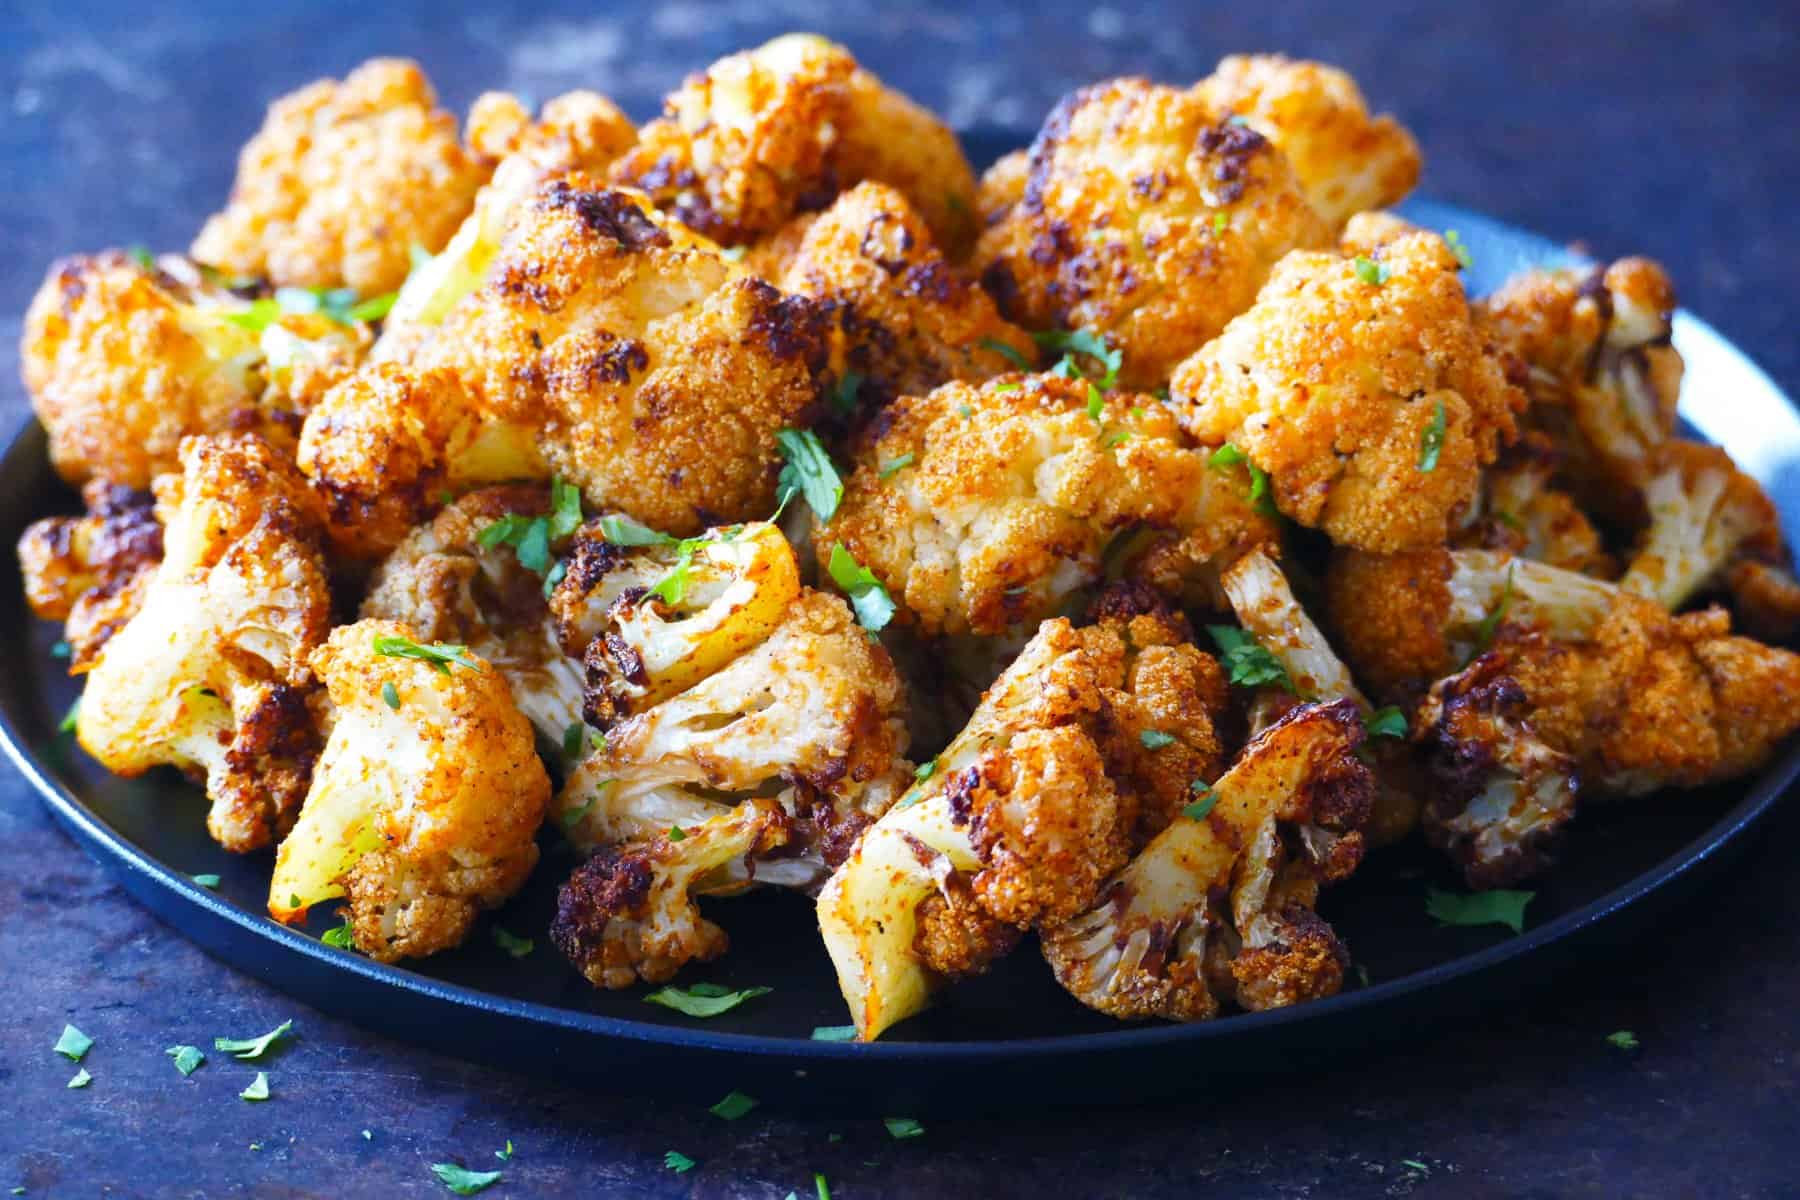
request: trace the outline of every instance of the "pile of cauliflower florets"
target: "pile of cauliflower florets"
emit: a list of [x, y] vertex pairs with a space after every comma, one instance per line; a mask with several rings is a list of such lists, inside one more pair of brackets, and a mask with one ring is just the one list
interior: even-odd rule
[[663, 982], [728, 950], [726, 897], [765, 885], [810, 896], [860, 1038], [868, 1040], [1033, 937], [1055, 978], [1081, 1003], [1118, 1017], [1196, 1020], [1335, 994], [1353, 961], [1319, 904], [1373, 850], [1418, 834], [1482, 889], [1543, 871], [1583, 802], [1708, 784], [1757, 769], [1800, 724], [1800, 657], [1771, 645], [1800, 633], [1800, 588], [1771, 502], [1720, 450], [1677, 438], [1671, 283], [1650, 260], [1524, 274], [1472, 301], [1460, 240], [1388, 215], [1419, 174], [1415, 141], [1335, 68], [1273, 56], [1232, 57], [1191, 88], [1114, 78], [1066, 96], [1029, 146], [976, 177], [948, 128], [825, 39], [795, 34], [712, 64], [640, 129], [600, 94], [576, 91], [531, 112], [512, 95], [484, 94], [460, 131], [414, 63], [382, 59], [279, 100], [241, 156], [235, 189], [184, 255], [113, 250], [56, 264], [26, 317], [23, 370], [58, 472], [81, 491], [87, 513], [36, 523], [18, 547], [33, 612], [66, 623], [82, 747], [120, 774], [172, 765], [206, 787], [211, 835], [230, 851], [275, 853], [268, 912], [287, 923], [341, 899], [344, 941], [384, 962], [449, 949], [540, 868], [540, 836], [577, 849], [548, 936], [596, 988]]

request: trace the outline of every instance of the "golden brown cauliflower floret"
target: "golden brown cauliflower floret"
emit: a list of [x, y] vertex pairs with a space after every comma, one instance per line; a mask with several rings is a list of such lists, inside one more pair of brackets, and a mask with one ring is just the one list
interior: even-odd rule
[[1176, 366], [1249, 306], [1277, 260], [1294, 248], [1327, 245], [1331, 228], [1311, 208], [1290, 166], [1271, 143], [1249, 126], [1229, 121], [1188, 92], [1130, 77], [1085, 87], [1065, 98], [1048, 117], [1031, 148], [1029, 177], [1021, 197], [983, 232], [973, 260], [1005, 316], [1029, 328], [1089, 329], [1123, 351], [1122, 383], [1145, 391], [1165, 383]]
[[[1185, 427], [1204, 444], [1233, 443], [1269, 475], [1280, 511], [1343, 544], [1390, 553], [1444, 542], [1453, 516], [1474, 498], [1480, 470], [1514, 434], [1514, 412], [1525, 404], [1473, 327], [1453, 254], [1437, 235], [1419, 231], [1386, 241], [1368, 257], [1332, 252], [1295, 252], [1280, 262], [1252, 308], [1180, 367], [1171, 384]], [[1356, 218], [1345, 235], [1353, 242], [1365, 217]]]
[[452, 369], [488, 414], [536, 428], [543, 456], [599, 509], [620, 509], [661, 530], [688, 535], [712, 521], [758, 517], [772, 509], [779, 464], [775, 434], [795, 422], [818, 400], [818, 373], [826, 364], [827, 315], [820, 306], [749, 277], [632, 193], [604, 189], [582, 175], [568, 175], [545, 184], [512, 227], [483, 287], [457, 304], [413, 360], [415, 367]]
[[413, 629], [401, 623], [365, 620], [336, 629], [310, 660], [331, 697], [331, 728], [298, 821], [279, 849], [269, 894], [269, 913], [281, 922], [304, 922], [310, 906], [343, 895], [349, 899], [348, 918], [357, 948], [380, 962], [429, 955], [462, 942], [479, 911], [498, 906], [521, 887], [539, 857], [534, 837], [549, 801], [550, 783], [536, 754], [530, 724], [515, 706], [503, 675], [461, 647], [422, 646]]
[[287, 831], [305, 791], [317, 745], [307, 697], [312, 679], [306, 658], [329, 629], [331, 600], [321, 551], [322, 523], [316, 500], [294, 466], [253, 435], [186, 439], [181, 450], [183, 473], [158, 480], [158, 502], [165, 529], [163, 559], [136, 615], [106, 642], [88, 677], [75, 731], [82, 746], [111, 771], [131, 776], [161, 764], [204, 775], [211, 805], [207, 826], [215, 839], [234, 852], [261, 848]]
[[1409, 132], [1389, 115], [1371, 117], [1362, 94], [1349, 74], [1324, 64], [1276, 55], [1233, 55], [1221, 60], [1213, 74], [1195, 86], [1195, 92], [1212, 111], [1237, 115], [1277, 146], [1293, 167], [1313, 208], [1330, 223], [1340, 226], [1357, 212], [1388, 207], [1400, 201], [1415, 185], [1421, 166], [1419, 148]]
[[320, 391], [352, 368], [369, 341], [366, 331], [318, 315], [262, 314], [238, 296], [209, 285], [191, 263], [169, 257], [147, 266], [121, 251], [65, 259], [52, 268], [27, 313], [21, 347], [23, 378], [48, 437], [52, 464], [72, 484], [95, 476], [132, 488], [146, 488], [157, 474], [178, 469], [176, 454], [183, 436], [255, 429], [277, 444], [290, 445], [301, 417]]
[[1144, 574], [1167, 591], [1212, 579], [1238, 552], [1275, 536], [1275, 526], [1248, 501], [1250, 485], [1242, 466], [1215, 466], [1183, 436], [1169, 407], [1150, 397], [1100, 392], [1087, 382], [1048, 374], [1009, 377], [981, 385], [950, 383], [924, 396], [907, 396], [882, 412], [855, 451], [855, 467], [834, 520], [815, 533], [814, 545], [825, 554], [840, 542], [884, 583], [910, 617], [928, 632], [994, 634], [1030, 624], [1054, 611], [1074, 591], [1101, 578], [1103, 553], [1112, 537], [1143, 526], [1149, 544], [1133, 547]]
[[1041, 929], [1041, 948], [1059, 982], [1084, 1004], [1121, 1019], [1209, 1020], [1226, 1004], [1256, 1011], [1328, 996], [1338, 991], [1350, 958], [1327, 924], [1313, 912], [1320, 885], [1347, 877], [1359, 863], [1374, 783], [1356, 753], [1364, 733], [1354, 702], [1347, 700], [1297, 707], [1246, 747], [1235, 765], [1206, 790], [1189, 815], [1175, 821], [1100, 888], [1093, 903], [1074, 917]]
[[666, 99], [663, 116], [643, 127], [637, 147], [612, 166], [613, 182], [644, 190], [687, 225], [725, 245], [746, 244], [775, 231], [797, 212], [822, 208], [838, 189], [869, 178], [897, 186], [915, 203], [942, 244], [958, 252], [972, 234], [974, 177], [953, 135], [939, 120], [859, 67], [846, 49], [813, 35], [794, 34], [717, 61]]
[[[885, 184], [866, 182], [840, 195], [830, 208], [810, 222], [776, 284], [785, 291], [832, 304], [844, 345], [840, 374], [855, 373], [861, 384], [851, 398], [866, 408], [900, 395], [919, 395], [953, 379], [975, 381], [1006, 372], [1016, 361], [1035, 359], [1037, 350], [1030, 336], [999, 317], [991, 298], [950, 266], [934, 244], [931, 233], [901, 192]], [[995, 346], [1011, 348], [1012, 357]]]
[[87, 511], [83, 516], [45, 518], [31, 524], [20, 538], [18, 555], [28, 606], [39, 619], [63, 621], [70, 650], [70, 674], [80, 674], [91, 668], [105, 642], [135, 614], [162, 558], [162, 527], [155, 517], [153, 495], [92, 479], [82, 489]]
[[1022, 199], [1030, 177], [1031, 167], [1031, 156], [1028, 150], [1015, 150], [996, 160], [980, 177], [976, 198], [976, 206], [981, 228], [985, 229], [1004, 219], [1014, 205]]
[[322, 80], [274, 101], [261, 129], [241, 151], [236, 182], [226, 208], [208, 220], [190, 249], [194, 259], [234, 274], [266, 279], [277, 285], [348, 287], [367, 297], [397, 289], [408, 273], [412, 245], [435, 253], [451, 238], [487, 175], [485, 164], [457, 143], [455, 117], [437, 108], [435, 94], [418, 65], [407, 60], [374, 58], [340, 81]]

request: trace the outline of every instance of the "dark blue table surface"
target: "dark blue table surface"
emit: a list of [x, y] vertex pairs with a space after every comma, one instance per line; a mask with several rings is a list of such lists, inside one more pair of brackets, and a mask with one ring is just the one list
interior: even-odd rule
[[[1197, 1094], [1179, 1106], [927, 1123], [925, 1137], [897, 1143], [876, 1122], [794, 1118], [760, 1110], [733, 1124], [688, 1108], [558, 1086], [553, 1062], [522, 1062], [509, 1074], [419, 1052], [310, 1011], [202, 954], [134, 907], [57, 830], [9, 771], [0, 781], [0, 1185], [33, 1196], [444, 1196], [430, 1162], [506, 1167], [506, 1181], [486, 1195], [810, 1197], [819, 1171], [838, 1200], [906, 1196], [1786, 1196], [1800, 1193], [1795, 1057], [1800, 1051], [1800, 890], [1791, 881], [1800, 817], [1783, 813], [1721, 887], [1659, 936], [1615, 951], [1531, 1003], [1497, 1000], [1491, 1018], [1420, 1029], [1412, 1047], [1373, 1058], [1350, 1046], [1335, 1072]], [[1646, 252], [1671, 266], [1685, 303], [1741, 343], [1791, 392], [1800, 389], [1791, 271], [1800, 274], [1799, 8], [1766, 0], [1558, 6], [1081, 4], [853, 6], [821, 3], [456, 5], [408, 0], [333, 6], [276, 0], [192, 5], [13, 0], [0, 11], [0, 417], [9, 431], [24, 417], [14, 350], [19, 314], [53, 255], [127, 242], [178, 248], [225, 193], [238, 147], [274, 95], [380, 52], [419, 57], [454, 109], [490, 86], [546, 97], [571, 86], [597, 87], [642, 118], [687, 70], [785, 29], [815, 29], [847, 41], [870, 67], [962, 125], [1033, 125], [1062, 91], [1098, 76], [1132, 72], [1187, 82], [1231, 50], [1278, 49], [1341, 63], [1418, 134], [1428, 157], [1422, 190], [1609, 255]], [[270, 1066], [271, 1102], [239, 1101], [248, 1072], [215, 1060], [184, 1081], [162, 1047], [263, 1030], [291, 1016], [302, 1036]], [[74, 1065], [49, 1050], [66, 1020], [95, 1037], [87, 1089], [65, 1089]], [[671, 1148], [699, 1161], [687, 1175], [663, 1168]], [[1626, 1054], [1604, 1040], [1624, 1028], [1642, 1043]]]

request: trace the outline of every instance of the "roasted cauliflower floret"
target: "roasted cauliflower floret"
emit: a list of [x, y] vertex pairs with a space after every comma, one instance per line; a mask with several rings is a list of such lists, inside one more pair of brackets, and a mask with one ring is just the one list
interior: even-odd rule
[[991, 298], [950, 266], [934, 244], [931, 233], [901, 192], [885, 184], [866, 182], [840, 195], [830, 208], [810, 223], [776, 284], [785, 291], [833, 304], [844, 347], [842, 373], [854, 372], [861, 384], [853, 397], [865, 406], [901, 395], [920, 395], [952, 379], [976, 381], [1008, 371], [1015, 362], [1035, 359], [1038, 350], [1029, 336], [999, 317]]
[[981, 228], [985, 229], [1006, 217], [1012, 207], [1022, 199], [1030, 177], [1031, 167], [1031, 156], [1028, 150], [1015, 150], [996, 160], [980, 177], [976, 198], [976, 206]]
[[1707, 586], [1728, 580], [1730, 564], [1740, 558], [1783, 566], [1788, 558], [1778, 514], [1759, 484], [1738, 470], [1728, 454], [1719, 447], [1673, 439], [1658, 448], [1656, 470], [1642, 491], [1649, 520], [1619, 586], [1674, 611]]
[[272, 299], [256, 305], [206, 282], [193, 265], [169, 256], [153, 264], [113, 251], [62, 260], [51, 269], [26, 315], [21, 348], [24, 381], [47, 433], [52, 464], [72, 484], [95, 476], [131, 488], [146, 488], [157, 474], [178, 469], [177, 448], [185, 435], [254, 429], [278, 444], [291, 445], [295, 427], [319, 392], [352, 369], [368, 342], [367, 332], [320, 316], [283, 313]]
[[246, 851], [267, 845], [287, 830], [306, 788], [317, 744], [307, 698], [312, 679], [307, 657], [329, 629], [331, 600], [321, 551], [322, 523], [310, 490], [293, 466], [254, 435], [186, 439], [181, 446], [182, 474], [158, 480], [158, 505], [164, 521], [164, 556], [135, 616], [105, 643], [88, 676], [75, 730], [81, 745], [109, 770], [135, 776], [156, 765], [172, 765], [205, 777], [211, 835], [229, 850]]
[[270, 887], [268, 912], [285, 923], [304, 922], [310, 906], [344, 895], [349, 899], [348, 918], [357, 948], [378, 961], [427, 956], [462, 942], [479, 911], [500, 905], [522, 885], [539, 857], [534, 837], [548, 804], [551, 785], [536, 754], [530, 724], [515, 706], [503, 675], [462, 647], [422, 644], [405, 624], [367, 619], [336, 629], [310, 660], [331, 698], [331, 728], [298, 820], [280, 847]]
[[[1171, 387], [1187, 431], [1206, 444], [1232, 443], [1270, 475], [1275, 502], [1284, 514], [1345, 544], [1386, 553], [1444, 542], [1452, 518], [1475, 497], [1480, 470], [1515, 433], [1515, 413], [1525, 402], [1471, 322], [1455, 258], [1437, 235], [1418, 231], [1387, 240], [1370, 255], [1299, 251], [1282, 260], [1248, 312], [1177, 369]], [[1346, 241], [1358, 241], [1369, 217], [1358, 216], [1346, 232]]]
[[1617, 572], [1600, 532], [1568, 493], [1552, 485], [1562, 458], [1553, 443], [1539, 431], [1527, 432], [1483, 473], [1478, 496], [1451, 539], [1459, 547], [1502, 551], [1581, 573], [1608, 578]]
[[666, 98], [663, 115], [643, 128], [637, 146], [612, 166], [612, 181], [647, 192], [685, 224], [726, 245], [746, 244], [777, 229], [797, 212], [822, 208], [839, 188], [872, 178], [905, 191], [944, 245], [958, 252], [972, 235], [974, 176], [953, 135], [935, 116], [880, 83], [843, 48], [815, 35], [793, 34], [719, 60]]
[[1213, 74], [1195, 86], [1195, 93], [1212, 112], [1237, 115], [1274, 144], [1290, 162], [1314, 210], [1337, 227], [1357, 213], [1399, 203], [1415, 184], [1422, 164], [1418, 147], [1410, 133], [1389, 115], [1371, 117], [1362, 94], [1349, 74], [1325, 64], [1275, 55], [1231, 55], [1220, 61]]
[[488, 171], [480, 159], [457, 144], [455, 117], [437, 108], [435, 94], [418, 65], [407, 60], [374, 58], [340, 81], [321, 80], [275, 101], [261, 129], [241, 151], [236, 182], [226, 208], [208, 220], [190, 249], [194, 259], [234, 274], [267, 279], [277, 285], [351, 288], [366, 297], [395, 290], [406, 277], [413, 244], [433, 253], [444, 246], [466, 214]]
[[1248, 745], [1235, 765], [1197, 798], [1189, 814], [1174, 822], [1099, 889], [1093, 902], [1070, 919], [1040, 929], [1042, 950], [1059, 982], [1085, 1005], [1120, 1018], [1210, 1019], [1226, 1004], [1257, 1011], [1332, 995], [1340, 988], [1350, 958], [1328, 925], [1313, 912], [1320, 885], [1349, 876], [1363, 856], [1361, 827], [1371, 806], [1372, 779], [1356, 753], [1364, 732], [1353, 701], [1298, 707]]
[[87, 511], [83, 516], [43, 518], [29, 526], [21, 537], [17, 552], [27, 603], [37, 618], [64, 622], [72, 675], [84, 672], [93, 666], [104, 643], [137, 612], [162, 556], [162, 528], [155, 516], [153, 495], [95, 479], [82, 487]]
[[1532, 402], [1526, 420], [1545, 431], [1568, 453], [1564, 472], [1584, 507], [1630, 522], [1642, 516], [1639, 494], [1657, 467], [1656, 450], [1673, 436], [1683, 363], [1670, 341], [1676, 297], [1671, 283], [1659, 264], [1644, 258], [1629, 258], [1586, 270], [1532, 270], [1513, 277], [1477, 306], [1478, 320], [1499, 347], [1521, 364], [1524, 387]]
[[1104, 552], [1115, 535], [1144, 531], [1120, 565], [1171, 591], [1203, 586], [1245, 548], [1276, 536], [1276, 526], [1249, 501], [1251, 482], [1241, 466], [1216, 465], [1184, 438], [1169, 407], [1148, 396], [1101, 392], [1089, 383], [1052, 374], [1008, 377], [981, 385], [950, 383], [924, 396], [907, 396], [885, 410], [860, 442], [836, 517], [814, 534], [822, 559], [839, 542], [884, 584], [925, 632], [996, 634], [1049, 616], [1075, 590], [1102, 577]]
[[1006, 317], [1029, 328], [1087, 329], [1123, 351], [1121, 382], [1146, 390], [1166, 383], [1175, 367], [1249, 306], [1277, 260], [1291, 249], [1329, 244], [1331, 228], [1311, 207], [1291, 167], [1269, 140], [1245, 123], [1231, 121], [1190, 92], [1125, 77], [1079, 89], [1056, 105], [1030, 149], [1030, 172], [1021, 196], [981, 234], [973, 261]]

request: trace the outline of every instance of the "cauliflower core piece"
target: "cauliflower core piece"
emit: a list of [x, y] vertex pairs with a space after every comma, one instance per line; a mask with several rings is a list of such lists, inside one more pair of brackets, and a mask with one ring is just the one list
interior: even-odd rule
[[416, 643], [415, 631], [402, 624], [367, 619], [336, 629], [311, 662], [330, 695], [332, 726], [298, 821], [279, 849], [269, 892], [269, 914], [286, 924], [304, 922], [310, 905], [348, 895], [348, 917], [358, 949], [381, 962], [425, 956], [461, 943], [480, 910], [498, 906], [520, 888], [539, 857], [534, 837], [549, 802], [550, 783], [536, 754], [530, 724], [515, 706], [504, 678], [486, 662], [464, 655], [472, 667], [383, 654], [384, 638]]
[[889, 589], [906, 614], [928, 633], [998, 634], [1052, 614], [1072, 592], [1102, 577], [1104, 552], [1113, 536], [1143, 530], [1134, 554], [1113, 564], [1173, 592], [1192, 584], [1205, 595], [1207, 581], [1246, 548], [1275, 537], [1277, 527], [1248, 501], [1250, 483], [1242, 467], [1216, 467], [1184, 438], [1169, 407], [1150, 397], [1116, 393], [1104, 397], [1089, 382], [1048, 375], [1008, 377], [979, 386], [952, 382], [924, 396], [906, 396], [882, 412], [854, 451], [854, 467], [835, 518], [813, 535], [821, 560], [840, 542]]
[[158, 480], [158, 508], [164, 515], [164, 558], [143, 593], [141, 609], [104, 644], [88, 678], [75, 727], [80, 745], [110, 770], [130, 777], [158, 765], [172, 765], [205, 777], [211, 835], [230, 851], [248, 851], [267, 845], [289, 828], [307, 785], [318, 742], [307, 700], [312, 680], [307, 657], [329, 629], [331, 600], [320, 544], [323, 526], [313, 496], [294, 467], [253, 434], [188, 439], [181, 446], [182, 474]]
[[1029, 151], [1029, 176], [1017, 200], [998, 211], [976, 246], [974, 262], [1005, 316], [1029, 328], [1089, 329], [1123, 352], [1120, 382], [1146, 391], [1166, 382], [1177, 363], [1218, 334], [1230, 319], [1249, 307], [1276, 261], [1291, 249], [1327, 245], [1331, 227], [1309, 206], [1300, 182], [1278, 149], [1248, 124], [1233, 122], [1192, 93], [1131, 77], [1088, 86], [1065, 97], [1050, 114]]
[[45, 518], [31, 524], [20, 538], [18, 555], [27, 603], [37, 618], [64, 622], [64, 636], [70, 647], [70, 674], [81, 674], [93, 666], [104, 643], [137, 612], [162, 558], [163, 536], [161, 524], [155, 519], [153, 495], [92, 479], [81, 489], [87, 510], [83, 516]]
[[1247, 746], [1235, 765], [1210, 788], [1211, 806], [1198, 816], [1178, 819], [1098, 889], [1095, 901], [1071, 918], [1040, 929], [1042, 952], [1059, 982], [1086, 1006], [1122, 1019], [1209, 1020], [1227, 1003], [1256, 1012], [1336, 994], [1350, 956], [1314, 909], [1320, 884], [1348, 877], [1360, 861], [1374, 781], [1355, 753], [1364, 733], [1354, 702], [1298, 706]]
[[[1473, 326], [1453, 255], [1436, 234], [1408, 230], [1369, 247], [1369, 253], [1296, 252], [1281, 261], [1251, 308], [1177, 369], [1171, 387], [1185, 428], [1203, 444], [1233, 443], [1270, 476], [1276, 503], [1283, 513], [1343, 544], [1390, 553], [1444, 542], [1452, 519], [1476, 494], [1480, 470], [1515, 433], [1514, 414], [1525, 402]], [[1381, 227], [1382, 218], [1368, 213], [1352, 220], [1344, 238], [1355, 249]]]
[[437, 108], [435, 94], [418, 65], [407, 60], [374, 58], [340, 81], [321, 80], [275, 101], [261, 129], [242, 150], [232, 194], [226, 208], [208, 220], [190, 249], [194, 259], [237, 275], [264, 278], [278, 285], [349, 287], [366, 297], [395, 290], [407, 276], [413, 244], [433, 253], [444, 246], [466, 214], [487, 173], [483, 163], [457, 143], [455, 117]]
[[1195, 86], [1194, 93], [1211, 112], [1237, 115], [1278, 148], [1292, 166], [1314, 211], [1338, 228], [1359, 212], [1388, 207], [1402, 200], [1416, 182], [1422, 164], [1418, 147], [1410, 133], [1390, 116], [1371, 117], [1362, 94], [1349, 74], [1324, 64], [1276, 55], [1232, 55], [1221, 60], [1213, 74]]
[[61, 476], [73, 484], [94, 478], [141, 490], [158, 474], [179, 470], [177, 450], [183, 436], [254, 429], [279, 446], [292, 446], [294, 430], [319, 393], [352, 369], [368, 343], [366, 330], [339, 325], [323, 315], [281, 314], [259, 329], [248, 302], [208, 283], [190, 263], [169, 256], [148, 267], [121, 251], [66, 259], [53, 266], [26, 314], [21, 350], [23, 379], [48, 436], [51, 461]]

